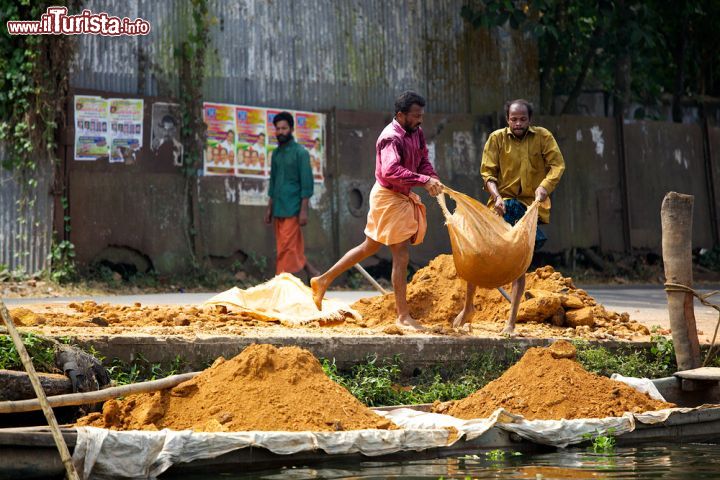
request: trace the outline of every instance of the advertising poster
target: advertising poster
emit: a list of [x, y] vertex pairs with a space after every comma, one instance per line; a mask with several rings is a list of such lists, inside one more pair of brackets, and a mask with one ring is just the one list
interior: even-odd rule
[[182, 166], [183, 162], [183, 146], [180, 140], [180, 112], [178, 104], [157, 102], [152, 104], [151, 127], [151, 150], [158, 156], [168, 157], [162, 154], [167, 150], [167, 155], [172, 157], [174, 166]]
[[205, 103], [203, 110], [203, 115], [207, 128], [207, 143], [204, 155], [204, 175], [235, 175], [236, 127], [235, 116], [235, 106], [229, 105]]
[[110, 150], [109, 119], [109, 105], [108, 100], [95, 96], [74, 96], [75, 126], [74, 159], [82, 161], [94, 161], [100, 158], [109, 156]]
[[110, 163], [134, 163], [136, 153], [142, 146], [143, 113], [144, 103], [144, 99], [109, 99], [109, 115], [111, 144], [110, 149]]
[[324, 126], [324, 115], [319, 113], [303, 112], [294, 112], [295, 122], [295, 135], [296, 141], [308, 150], [310, 158], [314, 181], [321, 184], [324, 180], [323, 172], [325, 165], [324, 142], [323, 136]]
[[261, 108], [238, 106], [236, 110], [237, 152], [236, 174], [241, 177], [263, 179], [269, 177], [269, 163], [266, 164], [266, 146], [267, 140], [265, 118], [265, 110]]
[[[241, 178], [239, 203], [243, 205], [267, 205], [267, 190], [269, 182], [272, 152], [278, 148], [273, 118], [284, 109], [269, 109], [250, 106], [204, 103], [204, 119], [207, 126], [207, 143], [204, 155], [204, 174], [209, 175], [233, 175]], [[324, 192], [323, 184], [326, 161], [325, 128], [325, 115], [313, 112], [287, 110], [295, 118], [295, 129], [294, 134], [296, 141], [308, 150], [317, 194], [312, 197], [311, 204], [315, 209]], [[170, 132], [174, 127], [173, 116], [165, 111], [157, 111], [153, 105], [153, 119], [152, 148], [156, 149], [156, 145], [170, 144], [172, 136]]]
[[272, 109], [266, 109], [266, 147], [267, 169], [268, 178], [270, 175], [272, 152], [277, 148], [276, 131], [273, 122], [274, 116], [284, 110]]

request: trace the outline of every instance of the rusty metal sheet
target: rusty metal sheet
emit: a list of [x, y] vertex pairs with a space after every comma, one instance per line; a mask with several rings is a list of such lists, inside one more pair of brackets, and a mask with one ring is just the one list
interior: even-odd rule
[[717, 220], [720, 224], [720, 127], [708, 127], [709, 147], [710, 163], [712, 171], [712, 179], [715, 197], [715, 212], [718, 217]]
[[[0, 168], [0, 263], [10, 270], [32, 274], [38, 273], [48, 268], [48, 261], [52, 240], [53, 197], [49, 194], [52, 183], [52, 168], [48, 164], [38, 170], [38, 185], [27, 194], [25, 198], [33, 204], [28, 204], [23, 208], [18, 208], [20, 200], [24, 197], [19, 184], [10, 172]], [[4, 153], [0, 146], [0, 162]]]
[[617, 156], [617, 139], [613, 120], [609, 118], [574, 116], [549, 117], [541, 116], [533, 122], [550, 130], [556, 138], [566, 164], [566, 170], [557, 188], [551, 197], [552, 207], [550, 224], [542, 227], [550, 237], [543, 250], [555, 252], [574, 247], [600, 246], [602, 230], [604, 247], [612, 251], [622, 251], [622, 222], [605, 223], [619, 214], [622, 207], [619, 195], [607, 195], [609, 191], [619, 191], [619, 172]]
[[[217, 21], [211, 29], [212, 47], [207, 60], [208, 72], [204, 97], [209, 101], [318, 111], [332, 108], [385, 111], [400, 90], [414, 88], [434, 98], [427, 111], [450, 113], [485, 112], [499, 110], [507, 97], [524, 96], [536, 101], [539, 93], [536, 43], [522, 34], [498, 28], [488, 32], [469, 28], [459, 14], [465, 0], [412, 0], [401, 2], [375, 0], [239, 1], [209, 1], [210, 13]], [[148, 20], [152, 26], [150, 35], [135, 37], [108, 37], [85, 35], [78, 37], [78, 56], [72, 68], [71, 85], [76, 88], [96, 89], [133, 94], [165, 96], [176, 90], [178, 66], [173, 51], [191, 27], [190, 2], [180, 0], [121, 2], [109, 0], [87, 0], [83, 6], [93, 11]]]
[[628, 170], [628, 186], [630, 198], [630, 214], [632, 247], [649, 248], [659, 252], [661, 247], [661, 233], [660, 210], [662, 200], [667, 192], [672, 191], [694, 195], [693, 226], [693, 247], [712, 247], [712, 240], [706, 178], [704, 165], [702, 132], [699, 125], [644, 121], [625, 125], [625, 134]]

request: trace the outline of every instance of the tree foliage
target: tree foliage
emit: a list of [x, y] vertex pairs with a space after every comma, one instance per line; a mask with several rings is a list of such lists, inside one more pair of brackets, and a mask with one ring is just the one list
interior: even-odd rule
[[[647, 104], [659, 104], [663, 96], [673, 97], [673, 119], [681, 121], [680, 102], [683, 97], [699, 95], [720, 96], [720, 79], [718, 75], [720, 51], [713, 46], [711, 22], [720, 14], [720, 3], [707, 0], [681, 0], [674, 2], [661, 0], [473, 0], [462, 9], [461, 15], [476, 28], [506, 26], [532, 35], [538, 42], [540, 66], [540, 111], [552, 114], [577, 112], [577, 97], [586, 88], [600, 89], [612, 94], [614, 111], [626, 114], [629, 103], [634, 100]], [[568, 98], [559, 109], [553, 102], [559, 94]]]

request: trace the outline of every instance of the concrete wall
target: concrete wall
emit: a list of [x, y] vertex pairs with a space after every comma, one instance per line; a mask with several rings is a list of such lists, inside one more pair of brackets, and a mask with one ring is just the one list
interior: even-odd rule
[[[185, 271], [192, 263], [187, 235], [186, 188], [196, 189], [195, 223], [200, 254], [218, 267], [228, 268], [237, 263], [250, 270], [266, 262], [268, 275], [274, 271], [274, 234], [263, 222], [264, 206], [239, 205], [238, 179], [229, 177], [202, 177], [188, 184], [170, 158], [157, 156], [144, 147], [134, 165], [73, 161], [72, 143], [66, 146], [67, 172], [73, 229], [69, 237], [77, 247], [77, 259], [85, 264], [99, 260], [118, 247], [147, 258], [158, 273]], [[645, 122], [624, 125], [631, 240], [633, 247], [660, 251], [660, 205], [665, 192], [672, 190], [695, 195], [693, 244], [697, 247], [711, 247], [713, 243], [711, 201], [710, 184], [720, 191], [720, 128], [709, 128], [710, 158], [706, 158], [700, 126]], [[550, 239], [544, 249], [552, 253], [575, 247], [598, 247], [606, 251], [621, 251], [625, 247], [623, 238], [621, 175], [616, 126], [612, 119], [580, 116], [538, 117], [535, 122], [548, 128], [555, 134], [566, 161], [566, 173], [552, 197], [553, 206], [551, 224], [544, 227]], [[340, 255], [363, 240], [368, 196], [374, 180], [376, 136], [391, 119], [390, 113], [335, 110], [328, 113], [328, 158], [322, 195], [313, 202], [309, 226], [304, 229], [308, 256], [321, 269], [330, 266]], [[493, 127], [493, 116], [429, 113], [423, 126], [431, 155], [441, 179], [450, 186], [485, 201], [479, 169], [483, 146]], [[423, 245], [411, 249], [411, 262], [420, 267], [440, 253], [450, 251], [448, 235], [436, 201], [417, 188], [427, 207], [429, 230]], [[150, 109], [155, 97], [146, 99], [146, 136], [149, 136]], [[378, 257], [390, 259], [387, 248]], [[709, 165], [714, 178], [709, 179], [706, 169]]]

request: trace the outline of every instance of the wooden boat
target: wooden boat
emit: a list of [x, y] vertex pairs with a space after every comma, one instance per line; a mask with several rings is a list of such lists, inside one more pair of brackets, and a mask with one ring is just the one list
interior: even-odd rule
[[[451, 446], [418, 451], [402, 452], [380, 456], [366, 457], [361, 454], [330, 455], [322, 451], [309, 451], [288, 455], [279, 455], [262, 448], [250, 447], [237, 450], [212, 458], [174, 465], [166, 474], [201, 472], [227, 472], [285, 466], [318, 463], [323, 461], [349, 459], [356, 460], [391, 461], [458, 456], [485, 450], [500, 449], [527, 452], [549, 451], [554, 448], [531, 442], [495, 426], [481, 436], [471, 441], [462, 439]], [[615, 437], [619, 446], [631, 446], [647, 443], [680, 443], [701, 442], [720, 443], [720, 389], [717, 378], [718, 370], [703, 375], [678, 372], [678, 376], [652, 380], [665, 399], [681, 406], [690, 407], [711, 403], [719, 405], [684, 413], [676, 412], [663, 422], [654, 424], [637, 423], [635, 430]], [[0, 480], [10, 479], [63, 478], [64, 470], [48, 427], [0, 428]], [[76, 443], [77, 435], [74, 428], [66, 427], [61, 430], [71, 452]], [[409, 406], [419, 410], [427, 410], [428, 405]], [[399, 407], [383, 407], [384, 410]]]

